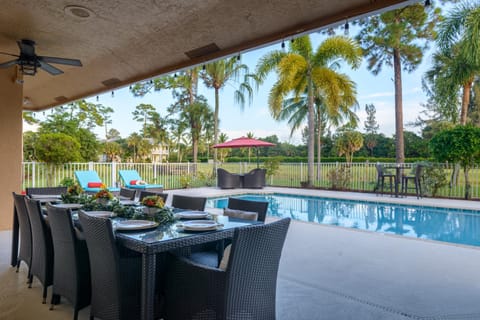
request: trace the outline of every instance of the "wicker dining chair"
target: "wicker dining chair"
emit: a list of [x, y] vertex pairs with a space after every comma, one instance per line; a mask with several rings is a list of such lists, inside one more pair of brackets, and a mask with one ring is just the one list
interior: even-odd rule
[[[46, 304], [47, 288], [53, 284], [53, 258], [54, 252], [50, 228], [45, 220], [42, 213], [40, 201], [26, 197], [25, 199], [28, 215], [30, 219], [32, 234], [32, 252], [31, 275], [36, 277], [43, 284], [43, 298], [42, 303]], [[31, 281], [29, 287], [33, 286]]]
[[92, 290], [90, 315], [90, 319], [99, 318], [105, 320], [132, 320], [140, 318], [141, 260], [141, 255], [122, 247], [118, 246], [113, 232], [111, 219], [90, 216], [85, 211], [79, 210], [79, 220], [83, 230], [88, 249], [90, 265]]
[[132, 189], [125, 188], [121, 187], [119, 193], [119, 198], [122, 199], [130, 200], [134, 200], [136, 195], [136, 190]]
[[140, 191], [139, 197], [139, 201], [142, 201], [145, 197], [150, 196], [159, 196], [163, 198], [164, 203], [166, 203], [168, 195], [168, 193], [164, 193], [149, 191]]
[[186, 209], [193, 210], [204, 211], [206, 203], [207, 198], [205, 197], [197, 197], [178, 195], [174, 194], [172, 200], [172, 207], [179, 209]]
[[61, 186], [57, 187], [27, 187], [26, 189], [26, 193], [28, 196], [35, 195], [58, 195], [65, 194], [67, 191], [67, 187]]
[[64, 297], [70, 301], [74, 308], [74, 320], [78, 319], [78, 312], [82, 309], [90, 304], [91, 292], [91, 284], [89, 259], [87, 247], [85, 240], [79, 231], [74, 227], [71, 210], [47, 204], [47, 210], [52, 236], [54, 251], [54, 263], [53, 284], [51, 309], [53, 310], [55, 304], [60, 302], [60, 296]]
[[265, 222], [267, 212], [269, 203], [262, 201], [256, 201], [234, 198], [229, 197], [228, 200], [227, 209], [243, 210], [241, 211], [255, 212], [258, 214], [257, 221]]
[[[256, 221], [265, 222], [267, 212], [269, 203], [268, 202], [247, 200], [234, 198], [228, 198], [228, 202], [227, 207], [224, 211], [224, 215], [232, 218], [250, 220], [255, 217], [251, 213], [256, 212]], [[192, 247], [190, 251], [190, 257], [193, 261], [214, 267], [218, 266], [223, 257], [225, 247], [231, 243], [231, 239], [226, 239]]]
[[14, 205], [14, 209], [18, 218], [20, 231], [20, 246], [17, 261], [16, 271], [18, 273], [21, 261], [22, 261], [27, 265], [28, 269], [28, 283], [30, 284], [32, 280], [31, 271], [32, 249], [32, 234], [30, 221], [27, 210], [25, 200], [25, 195], [17, 194], [13, 191]]
[[225, 269], [208, 267], [193, 262], [186, 257], [170, 255], [168, 261], [168, 265], [166, 281], [166, 301], [165, 305], [166, 313], [165, 318], [170, 320], [185, 319], [241, 319], [256, 320], [275, 319], [276, 303], [276, 287], [279, 261], [290, 221], [289, 217], [267, 224], [237, 228], [234, 233], [232, 246]]

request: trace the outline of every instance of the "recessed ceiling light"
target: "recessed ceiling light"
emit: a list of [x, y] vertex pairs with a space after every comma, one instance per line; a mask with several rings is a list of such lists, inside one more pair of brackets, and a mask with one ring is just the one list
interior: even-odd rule
[[84, 19], [88, 19], [94, 15], [93, 11], [85, 7], [76, 5], [69, 5], [64, 8], [64, 12], [69, 15], [76, 18]]

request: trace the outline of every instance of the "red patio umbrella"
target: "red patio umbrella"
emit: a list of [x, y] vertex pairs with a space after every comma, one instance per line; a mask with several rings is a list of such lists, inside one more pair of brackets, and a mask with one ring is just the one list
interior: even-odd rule
[[244, 137], [240, 137], [223, 143], [217, 144], [212, 147], [217, 148], [235, 148], [250, 147], [254, 147], [256, 148], [257, 160], [257, 168], [259, 165], [259, 160], [258, 147], [264, 147], [275, 146], [276, 144], [256, 139], [252, 138]]

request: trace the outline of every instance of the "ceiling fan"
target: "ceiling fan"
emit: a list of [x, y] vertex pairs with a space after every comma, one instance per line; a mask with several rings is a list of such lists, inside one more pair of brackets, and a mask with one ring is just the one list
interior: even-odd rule
[[0, 64], [0, 68], [7, 68], [14, 65], [20, 65], [20, 71], [25, 75], [35, 76], [38, 68], [42, 69], [52, 75], [58, 75], [63, 73], [63, 71], [51, 65], [50, 63], [82, 67], [81, 61], [77, 59], [71, 59], [55, 57], [39, 56], [35, 54], [35, 43], [33, 40], [23, 39], [17, 42], [21, 53], [18, 55], [2, 52], [0, 54], [8, 55], [17, 57], [17, 59]]

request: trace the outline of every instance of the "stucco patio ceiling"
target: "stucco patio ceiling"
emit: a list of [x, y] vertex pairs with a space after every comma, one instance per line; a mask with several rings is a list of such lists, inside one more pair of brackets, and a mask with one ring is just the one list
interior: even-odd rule
[[[83, 68], [60, 65], [54, 65], [65, 72], [55, 77], [41, 70], [34, 76], [24, 76], [24, 109], [40, 110], [121, 87], [134, 82], [212, 60], [219, 57], [235, 54], [269, 43], [282, 40], [336, 23], [344, 23], [346, 19], [395, 5], [402, 5], [413, 1], [391, 0], [176, 0], [75, 0], [71, 1], [53, 0], [8, 0], [2, 2], [0, 13], [0, 51], [18, 55], [17, 39], [31, 39], [37, 42], [36, 51], [37, 55], [81, 59]], [[11, 60], [12, 56], [0, 55], [0, 63]]]

